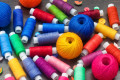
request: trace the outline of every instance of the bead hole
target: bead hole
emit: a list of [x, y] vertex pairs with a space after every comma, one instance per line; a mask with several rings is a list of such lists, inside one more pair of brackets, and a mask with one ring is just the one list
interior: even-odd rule
[[105, 56], [102, 60], [102, 63], [105, 65], [109, 65], [110, 63], [110, 59], [106, 57]]
[[84, 24], [85, 20], [86, 19], [82, 17], [81, 16], [78, 20], [80, 24]]
[[66, 40], [70, 45], [74, 40], [74, 38], [68, 37], [67, 36]]

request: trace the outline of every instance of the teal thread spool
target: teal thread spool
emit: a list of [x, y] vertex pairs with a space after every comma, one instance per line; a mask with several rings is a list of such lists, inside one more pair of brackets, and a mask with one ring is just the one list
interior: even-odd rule
[[17, 56], [20, 56], [20, 54], [23, 55], [20, 53], [24, 53], [25, 55], [25, 49], [21, 41], [21, 40], [18, 35], [13, 32], [12, 32], [9, 34], [11, 43], [15, 52]]
[[55, 16], [59, 21], [61, 23], [65, 23], [63, 24], [68, 25], [69, 23], [69, 19], [67, 19], [67, 16], [59, 9], [54, 5], [53, 5], [49, 3], [47, 3], [46, 7], [54, 16], [55, 14]]
[[74, 70], [74, 80], [85, 80], [85, 67], [84, 69], [83, 64], [77, 64], [77, 66]]

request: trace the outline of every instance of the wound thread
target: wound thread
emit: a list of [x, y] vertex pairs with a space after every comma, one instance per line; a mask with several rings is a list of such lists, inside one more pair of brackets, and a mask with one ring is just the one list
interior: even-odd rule
[[13, 32], [12, 32], [8, 35], [10, 35], [10, 41], [17, 56], [20, 56], [18, 55], [22, 52], [25, 52], [25, 49], [18, 35]]
[[30, 40], [34, 31], [36, 23], [35, 17], [34, 16], [30, 16], [27, 20], [24, 27], [21, 35], [22, 39], [23, 44], [24, 43], [25, 43], [29, 42], [27, 41]]
[[23, 24], [23, 13], [21, 7], [17, 5], [16, 7], [15, 5], [15, 9], [13, 11], [13, 21], [14, 31], [17, 33], [21, 33], [22, 32]]

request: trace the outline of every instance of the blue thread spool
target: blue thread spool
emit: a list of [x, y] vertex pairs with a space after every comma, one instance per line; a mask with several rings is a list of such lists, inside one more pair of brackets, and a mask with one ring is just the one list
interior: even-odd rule
[[36, 38], [39, 34], [40, 36], [40, 32], [36, 32], [35, 35]]
[[3, 58], [4, 56], [6, 60], [7, 58], [8, 60], [8, 56], [9, 58], [12, 54], [12, 50], [11, 45], [9, 40], [9, 36], [4, 32], [6, 31], [1, 31], [0, 34], [0, 45]]
[[43, 33], [56, 32], [58, 31], [60, 33], [68, 32], [68, 26], [66, 26], [63, 24], [55, 24], [47, 23], [43, 23], [43, 25], [39, 25], [38, 27], [38, 31], [42, 31]]
[[15, 5], [15, 8], [13, 12], [13, 23], [14, 29], [16, 33], [21, 33], [22, 32], [23, 24], [23, 13], [21, 8], [18, 4], [16, 7]]
[[56, 43], [56, 42], [58, 38], [61, 34], [60, 34], [57, 32], [52, 32], [50, 33], [45, 33], [33, 38], [33, 42], [34, 44], [43, 45], [47, 45]]
[[33, 33], [36, 23], [36, 21], [34, 16], [30, 16], [30, 18], [28, 18], [26, 22], [21, 35], [22, 39], [23, 44], [24, 43], [27, 43], [29, 39], [30, 40], [32, 36], [32, 32]]
[[22, 53], [20, 57], [22, 60], [23, 67], [24, 67], [29, 76], [30, 76], [31, 80], [42, 80], [41, 76], [40, 75], [42, 74], [37, 67], [31, 58], [26, 56], [25, 53]]
[[5, 27], [10, 24], [11, 18], [11, 9], [9, 5], [5, 3], [1, 2], [0, 3], [0, 27]]
[[88, 16], [86, 15], [81, 14], [76, 16], [75, 16], [70, 20], [69, 27], [69, 31], [72, 32], [77, 33], [82, 39], [83, 40], [88, 40], [91, 36], [94, 30], [94, 23], [92, 19]]

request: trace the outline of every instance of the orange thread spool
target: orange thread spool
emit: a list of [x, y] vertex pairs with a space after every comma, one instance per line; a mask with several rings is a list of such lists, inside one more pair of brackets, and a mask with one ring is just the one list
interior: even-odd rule
[[115, 45], [111, 43], [110, 45], [107, 41], [106, 43], [104, 43], [103, 47], [105, 48], [107, 52], [114, 56], [117, 60], [120, 65], [120, 51], [117, 47], [113, 46]]
[[91, 53], [102, 43], [103, 39], [102, 38], [104, 37], [102, 33], [97, 33], [99, 34], [96, 34], [84, 45], [83, 50], [81, 54], [83, 56], [88, 55], [86, 54]]
[[118, 30], [119, 28], [119, 18], [117, 8], [113, 5], [115, 4], [109, 4], [107, 9], [108, 15], [110, 26], [112, 26], [113, 29]]
[[19, 0], [19, 1], [24, 7], [28, 8], [32, 8], [38, 6], [41, 2], [43, 0]]

